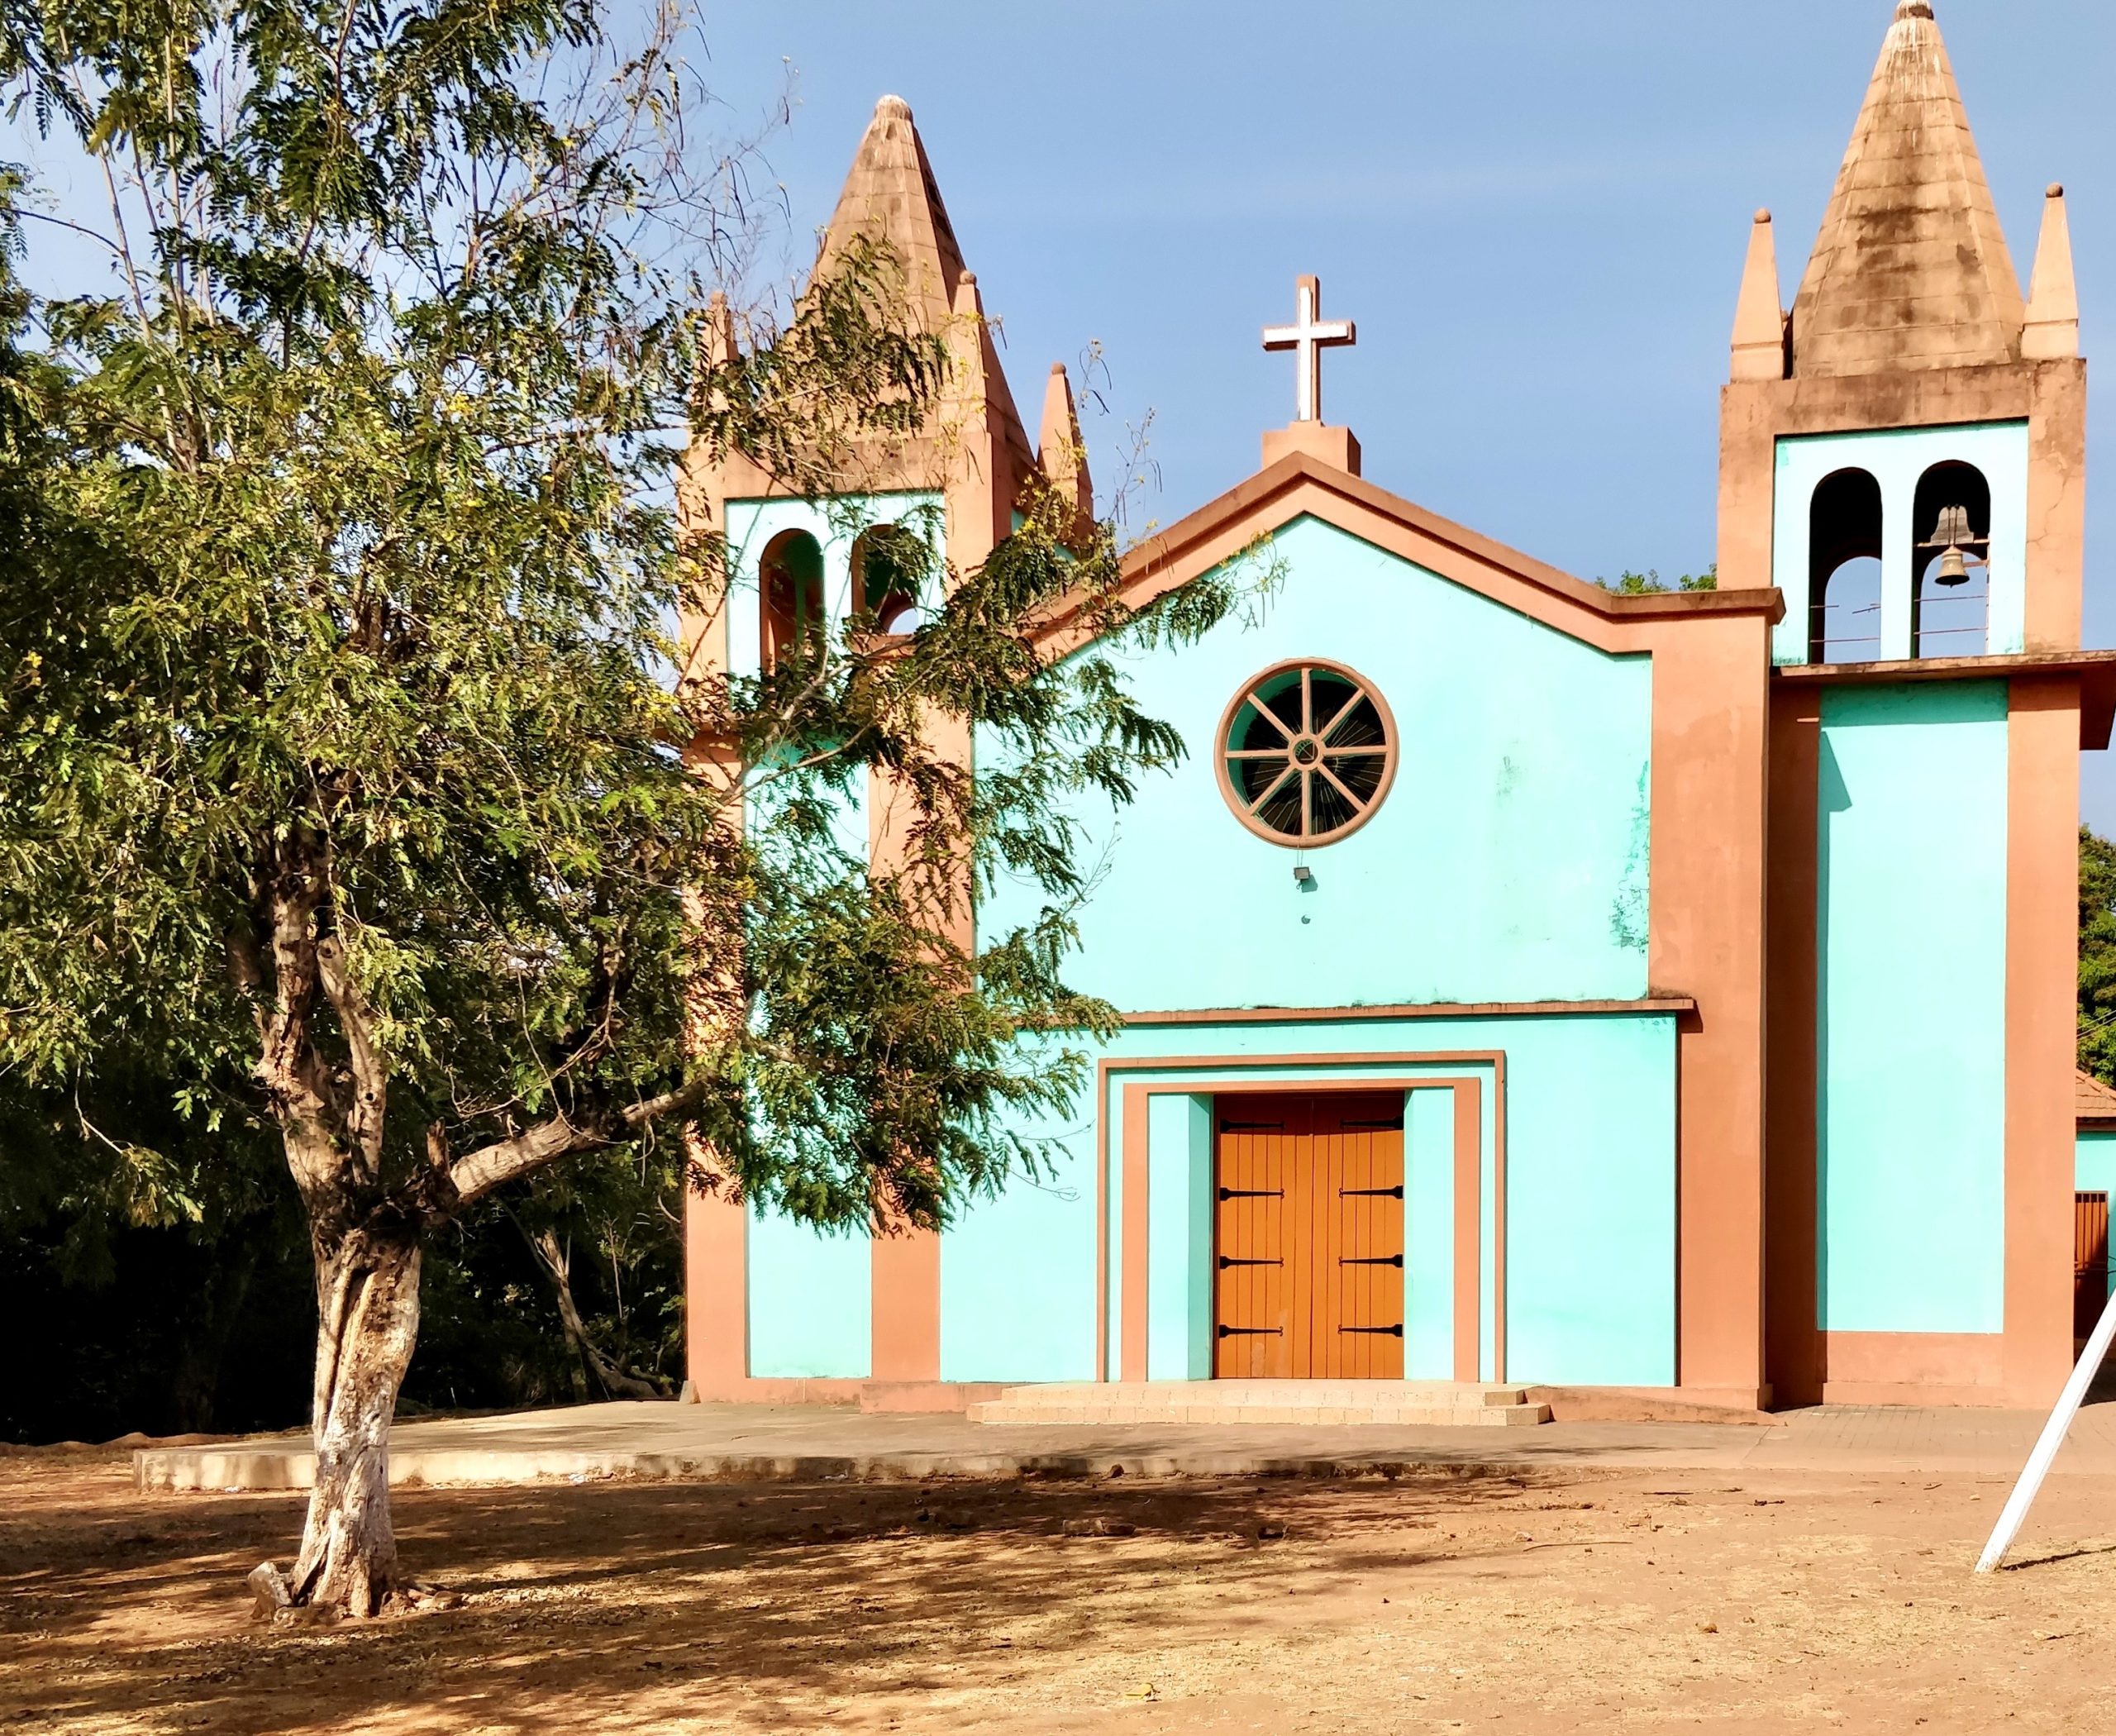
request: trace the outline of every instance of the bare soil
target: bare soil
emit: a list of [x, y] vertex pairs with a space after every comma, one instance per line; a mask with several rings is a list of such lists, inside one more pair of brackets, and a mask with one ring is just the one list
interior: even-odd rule
[[141, 1495], [120, 1452], [47, 1451], [0, 1457], [0, 1728], [71, 1733], [561, 1733], [735, 1731], [1221, 1732], [1594, 1731], [1685, 1726], [1718, 1732], [2077, 1730], [2109, 1728], [2116, 1672], [2116, 1478], [2057, 1478], [2046, 1492], [2018, 1568], [1980, 1581], [1968, 1568], [2005, 1492], [1997, 1479], [1581, 1471], [1353, 1481], [938, 1481], [925, 1485], [628, 1485], [399, 1491], [395, 1509], [407, 1568], [463, 1602], [334, 1627], [259, 1622], [241, 1580], [260, 1559], [288, 1557], [299, 1533], [298, 1496]]

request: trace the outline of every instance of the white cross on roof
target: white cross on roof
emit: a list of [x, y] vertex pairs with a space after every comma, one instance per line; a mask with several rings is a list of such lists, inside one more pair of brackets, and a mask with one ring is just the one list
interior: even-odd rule
[[1322, 414], [1321, 351], [1325, 348], [1353, 346], [1356, 341], [1356, 325], [1352, 321], [1321, 322], [1319, 278], [1304, 274], [1297, 279], [1297, 320], [1294, 325], [1265, 327], [1262, 343], [1266, 351], [1297, 351], [1297, 422], [1320, 422]]

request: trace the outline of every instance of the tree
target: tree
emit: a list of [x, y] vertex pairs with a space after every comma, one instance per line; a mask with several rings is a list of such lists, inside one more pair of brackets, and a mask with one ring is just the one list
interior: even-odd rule
[[[1626, 570], [1614, 582], [1599, 578], [1595, 582], [1602, 588], [1618, 594], [1632, 595], [1661, 594], [1672, 588], [1662, 580], [1656, 570], [1649, 570], [1644, 573]], [[1680, 575], [1672, 589], [1685, 593], [1716, 591], [1718, 586], [1716, 561], [1699, 574]]]
[[[393, 9], [277, 1], [113, 10], [58, 0], [0, 11], [0, 77], [107, 179], [108, 292], [58, 300], [7, 269], [1, 362], [0, 1068], [89, 1104], [124, 1077], [174, 1080], [168, 1109], [192, 1130], [268, 1129], [300, 1201], [316, 1273], [315, 1487], [286, 1595], [370, 1614], [399, 1583], [383, 1447], [417, 1334], [422, 1255], [433, 1236], [532, 1179], [616, 1153], [683, 1152], [691, 1186], [730, 1189], [822, 1224], [928, 1225], [1044, 1154], [1008, 1118], [1069, 1104], [1111, 1010], [1067, 990], [1060, 970], [1084, 885], [1067, 807], [1084, 792], [1122, 802], [1182, 743], [1135, 706], [1107, 654], [1046, 657], [1034, 629], [1060, 603], [1108, 641], [1202, 632], [1227, 607], [1226, 584], [1195, 585], [1132, 614], [1111, 534], [1043, 504], [907, 639], [858, 612], [755, 680], [681, 681], [671, 622], [722, 608], [735, 580], [722, 547], [676, 512], [677, 461], [692, 429], [808, 488], [846, 442], [916, 437], [944, 398], [946, 346], [903, 322], [885, 250], [856, 250], [746, 355], [698, 351], [708, 287], [738, 274], [755, 221], [739, 150], [693, 165], [698, 112], [670, 13], [620, 43], [585, 0], [412, 0]], [[879, 766], [914, 817], [906, 861], [877, 872], [836, 843], [833, 806]], [[1044, 889], [1036, 921], [965, 944], [965, 900], [1003, 871]], [[992, 755], [980, 776], [935, 743], [972, 729]], [[151, 1147], [112, 1139], [113, 1161], [151, 1166]], [[7, 217], [36, 218], [10, 184]]]
[[2107, 1083], [2116, 1084], [2116, 846], [2083, 825], [2080, 837], [2078, 1009], [2078, 1066]]

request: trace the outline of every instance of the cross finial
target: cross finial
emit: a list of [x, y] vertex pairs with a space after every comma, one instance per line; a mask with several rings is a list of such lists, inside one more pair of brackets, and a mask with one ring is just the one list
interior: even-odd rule
[[1325, 348], [1353, 346], [1356, 342], [1356, 324], [1350, 321], [1325, 322], [1321, 320], [1319, 278], [1304, 274], [1297, 279], [1297, 317], [1294, 325], [1265, 327], [1262, 343], [1266, 351], [1296, 351], [1297, 422], [1320, 422], [1322, 416], [1321, 351]]

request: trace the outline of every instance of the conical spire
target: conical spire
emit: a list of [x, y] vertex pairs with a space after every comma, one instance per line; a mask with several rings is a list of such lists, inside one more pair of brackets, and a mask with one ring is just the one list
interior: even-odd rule
[[2023, 356], [2030, 360], [2061, 359], [2079, 355], [2079, 308], [2067, 212], [2062, 185], [2052, 184], [2048, 190], [2023, 338]]
[[1093, 491], [1074, 398], [1064, 363], [1056, 361], [1051, 365], [1042, 412], [1037, 460], [1046, 482], [1075, 521], [1068, 528], [1068, 535], [1079, 535], [1092, 519]]
[[[821, 250], [815, 275], [822, 277], [860, 234], [886, 245], [903, 279], [903, 293], [914, 327], [930, 332], [947, 332], [973, 372], [980, 363], [990, 432], [1027, 465], [1028, 444], [975, 293], [965, 298], [960, 289], [969, 274], [909, 105], [898, 97], [887, 94], [879, 101], [843, 186]], [[964, 307], [973, 308], [977, 331], [957, 331]]]
[[1785, 375], [1785, 317], [1781, 301], [1773, 223], [1769, 211], [1758, 211], [1752, 226], [1732, 336], [1731, 379], [1783, 379]]
[[903, 274], [907, 295], [927, 331], [940, 331], [950, 318], [956, 288], [965, 266], [909, 106], [899, 97], [887, 94], [879, 101], [847, 175], [824, 239], [815, 274], [823, 276], [859, 235], [887, 245]]
[[1792, 314], [1792, 374], [1799, 378], [2009, 362], [2019, 359], [2023, 308], [2018, 285], [1942, 39], [1928, 0], [1902, 0], [1889, 32]]

